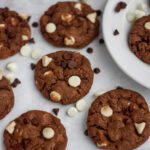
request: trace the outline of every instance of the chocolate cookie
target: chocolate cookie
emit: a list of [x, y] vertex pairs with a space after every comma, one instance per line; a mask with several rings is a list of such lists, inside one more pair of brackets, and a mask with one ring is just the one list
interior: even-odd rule
[[41, 60], [37, 63], [35, 70], [35, 82], [37, 87], [44, 97], [54, 102], [64, 104], [68, 104], [73, 103], [80, 99], [88, 93], [92, 85], [93, 81], [93, 74], [90, 63], [87, 58], [86, 58], [82, 55], [80, 53], [68, 51], [60, 51], [50, 54], [46, 55], [48, 56], [43, 56]]
[[108, 92], [98, 97], [93, 103], [89, 111], [88, 119], [87, 123], [88, 127], [88, 133], [89, 137], [91, 137], [95, 144], [100, 148], [112, 150], [132, 150], [136, 148], [142, 144], [149, 138], [150, 134], [150, 114], [148, 106], [143, 97], [139, 94], [133, 91], [125, 89], [117, 89]]
[[67, 139], [66, 132], [64, 127], [61, 123], [60, 120], [49, 113], [42, 111], [34, 110], [23, 114], [19, 117], [10, 123], [6, 128], [4, 132], [4, 142], [6, 149], [7, 150], [65, 150], [66, 148], [67, 143]]
[[22, 18], [14, 11], [12, 11], [7, 8], [0, 8], [0, 59], [5, 59], [15, 54], [20, 51], [21, 47], [27, 43], [30, 39], [31, 35], [30, 30], [30, 28], [27, 22], [28, 21], [23, 18]]
[[134, 23], [132, 28], [131, 29], [129, 36], [129, 46], [132, 52], [140, 59], [144, 62], [148, 64], [150, 64], [150, 14], [149, 16], [145, 16], [139, 19]]
[[2, 119], [10, 112], [14, 105], [14, 95], [11, 87], [10, 84], [6, 78], [2, 77], [0, 80], [0, 120]]
[[45, 39], [50, 43], [55, 46], [60, 47], [65, 47], [80, 48], [84, 47], [94, 40], [95, 37], [98, 36], [99, 32], [99, 19], [98, 21], [96, 10], [94, 10], [88, 5], [83, 3], [71, 2], [58, 2], [58, 3], [50, 7], [44, 14], [41, 18], [40, 21], [41, 27], [41, 31]]

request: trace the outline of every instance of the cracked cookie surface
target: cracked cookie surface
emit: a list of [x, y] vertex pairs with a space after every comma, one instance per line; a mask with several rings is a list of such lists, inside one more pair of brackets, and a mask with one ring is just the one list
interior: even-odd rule
[[7, 8], [0, 8], [0, 59], [5, 59], [9, 57], [14, 55], [20, 51], [21, 47], [27, 43], [30, 39], [31, 37], [30, 28], [28, 24], [27, 20], [24, 19], [20, 17], [18, 13], [14, 11], [12, 11]]
[[[93, 71], [92, 71], [90, 63], [87, 58], [86, 58], [82, 55], [80, 53], [68, 51], [60, 51], [44, 56], [37, 64], [35, 70], [35, 83], [37, 87], [44, 97], [54, 102], [64, 104], [70, 104], [75, 102], [85, 96], [89, 91], [92, 85], [93, 81]], [[42, 65], [45, 65], [47, 59], [48, 62], [45, 67]]]
[[60, 47], [65, 47], [80, 48], [84, 47], [94, 40], [95, 37], [98, 36], [99, 32], [99, 20], [98, 20], [96, 11], [92, 9], [89, 5], [83, 3], [71, 2], [58, 2], [58, 3], [50, 7], [44, 14], [41, 18], [40, 21], [41, 27], [41, 31], [45, 39], [50, 43], [55, 46]]
[[150, 64], [150, 27], [146, 27], [148, 26], [145, 24], [150, 24], [150, 14], [149, 16], [145, 16], [137, 20], [133, 25], [129, 34], [129, 46], [131, 50], [139, 59], [148, 64]]
[[56, 150], [64, 150], [66, 149], [67, 141], [66, 131], [64, 127], [61, 123], [60, 120], [49, 113], [42, 111], [37, 110], [33, 110], [23, 114], [19, 117], [10, 123], [6, 128], [4, 132], [4, 141], [6, 149], [7, 150]]
[[105, 149], [114, 150], [132, 150], [136, 148], [142, 144], [149, 138], [150, 134], [150, 115], [148, 106], [144, 99], [141, 95], [136, 92], [130, 90], [124, 89], [117, 89], [108, 92], [98, 97], [93, 103], [89, 111], [87, 123], [88, 129], [88, 134], [92, 139], [97, 146], [97, 147]]

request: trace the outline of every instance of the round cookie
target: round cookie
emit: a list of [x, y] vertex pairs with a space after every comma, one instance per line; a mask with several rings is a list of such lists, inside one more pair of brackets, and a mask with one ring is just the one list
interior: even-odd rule
[[47, 41], [53, 45], [57, 47], [67, 47], [78, 48], [82, 48], [86, 46], [91, 42], [95, 39], [94, 38], [98, 36], [99, 32], [99, 22], [96, 11], [92, 9], [89, 5], [83, 3], [71, 2], [58, 2], [58, 3], [50, 7], [44, 14], [40, 19], [41, 29], [42, 34]]
[[49, 99], [54, 102], [64, 104], [64, 105], [73, 103], [85, 96], [89, 91], [92, 85], [93, 81], [93, 71], [92, 71], [90, 63], [87, 58], [86, 58], [82, 55], [80, 53], [68, 51], [57, 51], [59, 52], [52, 53], [42, 57], [42, 58], [37, 64], [35, 70], [35, 82], [38, 89], [42, 94], [45, 98]]
[[150, 14], [149, 16], [145, 16], [137, 20], [133, 25], [129, 34], [129, 46], [132, 52], [140, 59], [144, 62], [148, 64], [150, 64]]
[[132, 150], [136, 148], [142, 144], [149, 138], [150, 134], [150, 114], [148, 106], [144, 98], [139, 94], [133, 91], [125, 89], [117, 89], [108, 92], [98, 97], [97, 98], [93, 103], [89, 111], [87, 123], [88, 129], [88, 134], [92, 139], [97, 146], [97, 147], [105, 149], [114, 150]]
[[1, 80], [0, 78], [0, 120], [2, 119], [10, 112], [14, 105], [14, 95], [11, 87], [9, 81], [5, 78], [3, 76]]
[[64, 150], [66, 149], [67, 141], [66, 131], [64, 127], [61, 123], [60, 120], [49, 113], [42, 111], [34, 110], [23, 114], [19, 117], [10, 123], [6, 128], [4, 132], [4, 145], [5, 143], [6, 150], [24, 150], [22, 149], [29, 150]]
[[26, 19], [20, 17], [15, 11], [12, 11], [7, 8], [0, 8], [0, 59], [5, 59], [11, 56], [16, 54], [16, 53], [20, 51], [21, 47], [27, 43], [30, 39], [31, 37], [30, 28], [28, 24], [27, 20], [24, 20]]

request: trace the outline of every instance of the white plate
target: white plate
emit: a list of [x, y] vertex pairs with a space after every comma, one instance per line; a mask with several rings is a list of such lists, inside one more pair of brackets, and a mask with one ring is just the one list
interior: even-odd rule
[[[124, 0], [127, 4], [127, 8], [119, 13], [115, 13], [114, 10], [115, 7], [120, 0], [109, 0], [106, 6], [103, 17], [103, 31], [106, 45], [111, 55], [120, 68], [128, 75], [134, 80], [144, 86], [148, 88], [150, 88], [150, 65], [148, 65], [144, 63], [135, 56], [130, 50], [128, 46], [128, 34], [130, 30], [131, 26], [131, 23], [128, 22], [126, 18], [126, 14], [129, 12], [130, 12], [134, 11], [138, 3], [145, 2], [145, 3], [149, 0]], [[113, 33], [113, 31], [117, 28], [120, 33], [118, 36], [114, 36]]]

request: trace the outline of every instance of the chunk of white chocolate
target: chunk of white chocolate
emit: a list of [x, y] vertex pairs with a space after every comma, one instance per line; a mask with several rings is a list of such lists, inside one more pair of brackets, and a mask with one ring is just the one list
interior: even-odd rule
[[86, 108], [86, 103], [84, 99], [82, 99], [76, 102], [76, 107], [78, 111], [83, 112]]
[[70, 37], [66, 37], [64, 38], [64, 42], [66, 46], [74, 45], [75, 43], [75, 38], [71, 36]]
[[42, 63], [43, 67], [47, 67], [52, 60], [53, 59], [47, 56], [43, 56], [42, 59]]
[[136, 123], [134, 124], [136, 129], [138, 133], [138, 134], [142, 134], [145, 128], [146, 124], [147, 123], [144, 122], [140, 123]]
[[26, 44], [27, 45], [22, 46], [21, 50], [20, 51], [21, 55], [25, 57], [26, 57], [30, 56], [31, 52], [31, 50], [30, 46]]
[[54, 91], [53, 90], [50, 94], [51, 101], [52, 100], [57, 102], [61, 100], [61, 96], [58, 92]]
[[50, 33], [54, 33], [56, 30], [56, 25], [53, 23], [48, 23], [46, 26], [46, 32]]
[[97, 14], [96, 12], [92, 13], [87, 15], [87, 19], [93, 23], [95, 23], [96, 22]]
[[68, 81], [69, 85], [73, 87], [77, 87], [80, 86], [81, 82], [81, 80], [79, 76], [71, 76]]
[[47, 127], [43, 129], [42, 134], [45, 139], [52, 139], [54, 137], [55, 133], [55, 132], [52, 128], [48, 127]]
[[72, 107], [68, 109], [67, 113], [69, 117], [75, 117], [78, 113], [77, 109], [74, 107]]
[[9, 63], [6, 65], [6, 67], [7, 69], [12, 72], [16, 72], [18, 70], [18, 66], [17, 63], [13, 62]]
[[75, 4], [74, 8], [75, 8], [81, 11], [82, 9], [82, 4], [80, 3], [76, 3], [78, 4]]
[[10, 134], [13, 134], [15, 129], [16, 124], [14, 120], [13, 122], [12, 122], [7, 126], [5, 130]]
[[106, 117], [111, 117], [113, 115], [113, 111], [111, 107], [107, 105], [108, 106], [103, 106], [100, 111], [103, 116]]
[[144, 29], [150, 30], [150, 22], [146, 22], [144, 26], [146, 28]]

